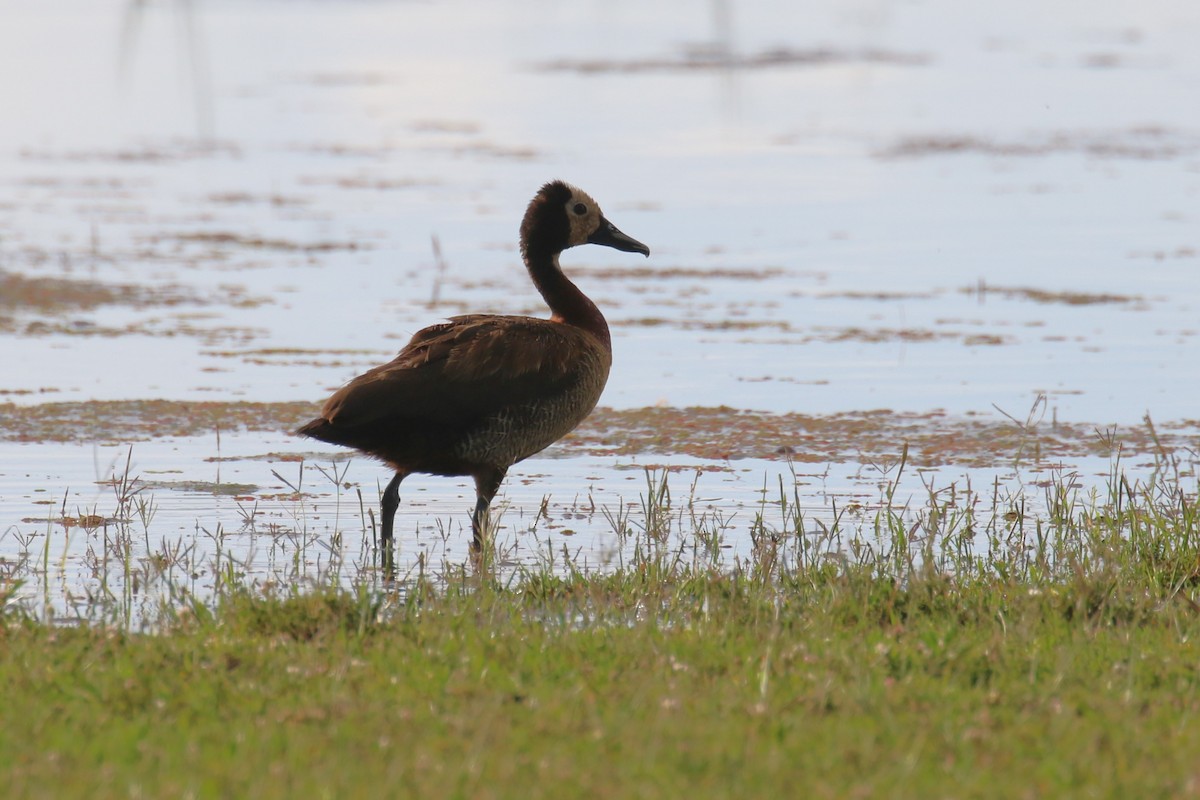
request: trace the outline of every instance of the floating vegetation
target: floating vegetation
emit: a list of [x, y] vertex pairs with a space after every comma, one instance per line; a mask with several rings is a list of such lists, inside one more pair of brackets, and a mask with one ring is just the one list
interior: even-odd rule
[[203, 355], [224, 358], [235, 359], [246, 364], [265, 366], [270, 365], [298, 365], [328, 367], [341, 367], [358, 362], [345, 357], [359, 357], [359, 359], [385, 359], [391, 357], [391, 351], [360, 349], [332, 348], [322, 349], [287, 348], [252, 348], [232, 350], [206, 350]]
[[1075, 291], [1054, 291], [1030, 287], [1000, 287], [987, 284], [981, 281], [978, 285], [960, 288], [960, 292], [984, 300], [990, 295], [997, 295], [1006, 299], [1021, 299], [1046, 304], [1083, 305], [1142, 303], [1146, 301], [1139, 295], [1125, 295], [1106, 293], [1094, 293]]
[[764, 281], [779, 278], [788, 272], [780, 267], [739, 268], [721, 267], [706, 268], [677, 266], [656, 268], [652, 267], [620, 267], [612, 266], [598, 267], [578, 266], [571, 270], [590, 279], [621, 281], [633, 281], [650, 280], [659, 281], [673, 279]]
[[210, 194], [207, 198], [209, 202], [220, 205], [267, 205], [278, 208], [287, 207], [302, 207], [308, 205], [310, 201], [302, 198], [274, 193], [267, 195], [252, 194], [246, 191], [228, 191]]
[[[773, 414], [723, 407], [597, 409], [577, 430], [545, 454], [549, 456], [677, 454], [716, 461], [749, 458], [806, 462], [848, 462], [877, 463], [897, 458], [906, 446], [910, 461], [919, 466], [961, 465], [985, 467], [1010, 464], [1020, 458], [1041, 461], [1085, 456], [1162, 457], [1164, 453], [1178, 453], [1182, 470], [1191, 472], [1200, 458], [1200, 420], [1122, 427], [1097, 424], [950, 416], [938, 411], [921, 414], [882, 410], [824, 415]], [[319, 410], [313, 403], [194, 402], [157, 400], [48, 403], [33, 405], [0, 404], [0, 440], [23, 442], [120, 442], [201, 435], [228, 430], [282, 432], [291, 431]]]
[[328, 241], [305, 243], [281, 239], [271, 239], [222, 231], [216, 232], [197, 232], [176, 234], [172, 237], [181, 242], [190, 243], [208, 244], [213, 246], [271, 250], [285, 252], [315, 253], [337, 251], [355, 251], [365, 246], [357, 242], [332, 242]]
[[147, 489], [160, 489], [236, 497], [253, 495], [259, 491], [259, 487], [254, 484], [219, 482], [196, 480], [163, 481], [147, 480], [141, 483]]
[[910, 158], [943, 155], [969, 154], [1005, 157], [1037, 157], [1062, 154], [1080, 154], [1100, 158], [1162, 160], [1200, 151], [1200, 139], [1157, 127], [1144, 127], [1112, 132], [1057, 132], [1032, 135], [1026, 139], [1005, 141], [980, 137], [968, 134], [911, 136], [903, 138], [878, 153], [881, 158]]
[[875, 64], [897, 66], [923, 66], [931, 60], [928, 55], [871, 48], [854, 50], [850, 49], [820, 48], [805, 49], [775, 47], [744, 56], [719, 48], [701, 48], [691, 49], [677, 56], [630, 59], [559, 59], [538, 64], [536, 68], [542, 71], [588, 74], [706, 71], [713, 70], [753, 70], [790, 67], [812, 67], [849, 64]]
[[1128, 457], [1160, 455], [1167, 450], [1192, 454], [1185, 468], [1194, 472], [1200, 453], [1196, 448], [1200, 427], [1188, 422], [1156, 429], [1148, 420], [1140, 427], [1119, 429], [1088, 424], [953, 417], [937, 412], [921, 414], [883, 410], [826, 415], [768, 414], [725, 407], [705, 408], [651, 407], [625, 410], [599, 409], [566, 441], [570, 447], [628, 455], [647, 453], [679, 453], [712, 460], [745, 458], [784, 459], [807, 463], [844, 462], [879, 463], [897, 459], [906, 447], [909, 460], [920, 467], [959, 465], [984, 467], [1011, 464], [1022, 459], [1038, 460], [1076, 458], [1085, 455], [1110, 457], [1118, 451]]
[[87, 280], [44, 277], [32, 277], [0, 270], [0, 313], [8, 313], [21, 310], [48, 312], [66, 310], [85, 310], [112, 304], [135, 305], [147, 304], [147, 289], [132, 285], [110, 284]]
[[165, 163], [209, 159], [215, 157], [237, 158], [243, 154], [239, 145], [229, 142], [219, 142], [205, 138], [201, 139], [176, 139], [135, 147], [112, 149], [76, 150], [63, 152], [28, 148], [22, 150], [20, 154], [23, 159], [34, 161], [95, 162], [115, 162], [124, 164]]
[[274, 403], [226, 402], [195, 402], [160, 400], [126, 400], [53, 403], [30, 406], [0, 404], [0, 414], [7, 422], [0, 430], [0, 438], [10, 441], [29, 442], [122, 442], [164, 437], [195, 436], [221, 430], [274, 430], [289, 429], [311, 417], [319, 408], [308, 402]]
[[105, 306], [122, 306], [135, 309], [172, 308], [183, 306], [222, 306], [236, 308], [252, 308], [271, 302], [267, 297], [251, 296], [243, 286], [227, 284], [205, 291], [175, 283], [154, 286], [102, 282], [84, 279], [30, 276], [0, 270], [0, 332], [28, 336], [65, 335], [71, 336], [176, 335], [192, 335], [211, 341], [246, 341], [258, 334], [248, 328], [234, 326], [198, 327], [195, 313], [178, 313], [169, 318], [132, 321], [122, 326], [100, 325], [87, 318], [62, 318], [64, 313], [84, 313]]
[[393, 178], [384, 178], [377, 175], [360, 173], [352, 176], [312, 176], [301, 178], [300, 183], [304, 185], [317, 186], [331, 186], [339, 189], [358, 190], [387, 191], [427, 187], [436, 185], [436, 181], [425, 179]]

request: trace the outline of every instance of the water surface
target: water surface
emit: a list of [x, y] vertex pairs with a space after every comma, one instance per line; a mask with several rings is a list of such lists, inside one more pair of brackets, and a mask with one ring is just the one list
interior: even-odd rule
[[[1179, 2], [1016, 4], [989, 13], [950, 2], [757, 3], [561, 4], [457, 2], [11, 3], [0, 36], [0, 103], [13, 112], [0, 129], [0, 348], [6, 368], [0, 398], [17, 404], [118, 399], [316, 401], [362, 369], [388, 358], [419, 328], [462, 310], [544, 314], [518, 262], [515, 234], [523, 207], [540, 183], [559, 176], [587, 188], [622, 229], [652, 246], [651, 261], [598, 248], [571, 250], [562, 261], [613, 323], [615, 363], [604, 406], [716, 406], [822, 415], [875, 409], [1022, 422], [1041, 395], [1041, 422], [1134, 429], [1146, 415], [1180, 433], [1184, 463], [1199, 449], [1200, 253], [1196, 208], [1200, 189], [1200, 10]], [[160, 510], [139, 546], [140, 557], [180, 538], [204, 553], [218, 525], [250, 573], [267, 575], [258, 529], [313, 531], [315, 553], [369, 565], [357, 496], [330, 521], [326, 492], [286, 509], [274, 453], [333, 458], [280, 432], [274, 435], [224, 433], [219, 457], [213, 436], [137, 443], [133, 458]], [[74, 445], [0, 441], [0, 552], [12, 560], [31, 535], [53, 537], [52, 553], [72, 553], [85, 539], [48, 519], [93, 506], [102, 517], [114, 511], [104, 481], [128, 446], [119, 435]], [[672, 463], [668, 452], [627, 460], [549, 454], [519, 466], [504, 490], [511, 527], [529, 530], [547, 493], [562, 510], [587, 493], [619, 508], [644, 490], [641, 466]], [[402, 553], [421, 552], [441, 524], [449, 559], [465, 554], [463, 483], [414, 479], [401, 510]], [[698, 491], [739, 522], [730, 529], [731, 551], [746, 543], [747, 512], [763, 486], [791, 476], [782, 452], [773, 459], [675, 463], [707, 470]], [[861, 463], [834, 463], [824, 484], [799, 486], [813, 512], [878, 491]], [[611, 557], [610, 525], [592, 512], [561, 537], [598, 565]], [[345, 480], [371, 504], [382, 470], [358, 459]], [[1108, 462], [1084, 451], [1073, 461], [1031, 466], [1104, 476]], [[1002, 473], [1017, 492], [1029, 479], [1004, 452], [978, 486]], [[219, 480], [252, 486], [239, 496], [209, 485]], [[252, 525], [242, 529], [243, 509], [258, 504]], [[965, 470], [952, 466], [938, 480], [959, 481]]]

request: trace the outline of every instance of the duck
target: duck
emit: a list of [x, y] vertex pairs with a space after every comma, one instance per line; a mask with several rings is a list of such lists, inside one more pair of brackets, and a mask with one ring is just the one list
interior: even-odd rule
[[386, 464], [394, 473], [380, 498], [381, 545], [390, 556], [401, 481], [415, 473], [474, 479], [476, 502], [471, 515], [473, 553], [480, 553], [489, 530], [489, 508], [510, 468], [564, 437], [585, 419], [599, 401], [613, 364], [609, 326], [597, 305], [560, 269], [559, 254], [570, 248], [590, 243], [649, 257], [649, 247], [618, 230], [588, 193], [559, 179], [542, 185], [527, 207], [519, 231], [520, 254], [532, 282], [551, 311], [550, 318], [488, 314], [460, 315], [418, 331], [394, 359], [354, 378], [329, 397], [318, 416], [298, 429], [295, 434], [355, 449]]

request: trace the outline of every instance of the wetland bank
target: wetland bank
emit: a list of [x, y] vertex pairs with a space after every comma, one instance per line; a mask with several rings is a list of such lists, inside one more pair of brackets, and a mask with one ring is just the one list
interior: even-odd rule
[[[0, 126], [0, 668], [9, 691], [0, 740], [8, 796], [359, 794], [392, 790], [458, 796], [734, 794], [1071, 794], [1187, 796], [1196, 794], [1198, 479], [1200, 370], [1197, 197], [1200, 191], [1199, 18], [1166, 0], [992, 15], [946, 3], [840, 2], [797, 12], [783, 3], [554, 8], [533, 28], [523, 3], [212, 3], [15, 5], [0, 32], [3, 107], [29, 109]], [[599, 253], [568, 251], [563, 265], [605, 312], [613, 331], [614, 369], [600, 407], [570, 438], [514, 468], [500, 496], [496, 558], [482, 575], [468, 569], [468, 485], [410, 479], [397, 520], [398, 574], [377, 570], [373, 513], [384, 469], [287, 434], [346, 379], [390, 358], [414, 331], [458, 312], [543, 313], [515, 253], [516, 223], [532, 189], [556, 176], [590, 188], [656, 255], [636, 269]]]

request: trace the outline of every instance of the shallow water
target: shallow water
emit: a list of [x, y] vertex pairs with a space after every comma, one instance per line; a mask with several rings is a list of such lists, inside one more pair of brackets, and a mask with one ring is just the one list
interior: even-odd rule
[[[0, 126], [0, 270], [12, 277], [89, 281], [106, 290], [51, 304], [29, 287], [0, 300], [1, 398], [22, 404], [91, 399], [320, 400], [330, 388], [395, 352], [416, 329], [462, 310], [543, 314], [516, 258], [515, 232], [523, 206], [541, 182], [559, 176], [587, 188], [621, 229], [651, 245], [652, 259], [595, 248], [570, 251], [562, 261], [613, 323], [615, 367], [602, 403], [611, 407], [716, 405], [818, 414], [878, 408], [1021, 419], [1042, 393], [1051, 419], [1100, 426], [1138, 424], [1144, 415], [1194, 431], [1200, 387], [1200, 239], [1196, 209], [1200, 188], [1200, 10], [1177, 2], [1065, 3], [1051, 15], [1030, 1], [986, 13], [944, 0], [925, 2], [758, 3], [561, 5], [463, 2], [10, 3], [0, 35], [0, 104], [14, 112]], [[85, 507], [116, 448], [0, 442], [0, 552], [12, 557], [15, 539], [57, 529], [28, 508], [37, 494]], [[547, 493], [561, 501], [587, 492], [634, 503], [645, 477], [613, 460], [533, 459], [507, 482], [508, 519], [530, 519]], [[198, 529], [237, 531], [243, 500], [168, 486], [153, 491], [160, 505], [151, 535], [205, 541]], [[449, 558], [463, 556], [466, 490], [412, 479], [400, 531], [450, 524]], [[139, 475], [213, 482], [215, 440], [138, 443]], [[314, 529], [329, 546], [326, 499], [297, 513], [259, 495], [281, 491], [265, 460], [223, 463], [221, 480], [251, 483], [268, 522]], [[747, 459], [707, 490], [731, 514], [786, 467]], [[312, 452], [289, 439], [225, 434], [222, 453]], [[569, 540], [596, 562], [604, 560], [606, 524], [591, 516]], [[832, 465], [832, 495], [857, 496], [857, 465]], [[349, 478], [372, 497], [379, 470], [358, 459]], [[363, 537], [355, 499], [343, 546]], [[828, 502], [806, 483], [803, 502], [818, 510]], [[1105, 473], [1084, 455], [1065, 469]]]
[[[324, 460], [290, 437], [227, 434], [220, 437], [165, 437], [129, 446], [50, 444], [8, 445], [16, 467], [4, 467], [5, 507], [13, 522], [0, 535], [0, 576], [21, 579], [16, 601], [44, 605], [61, 617], [122, 614], [133, 620], [154, 612], [164, 598], [173, 604], [210, 596], [220, 584], [239, 581], [262, 587], [303, 585], [311, 581], [349, 585], [403, 585], [417, 575], [438, 578], [468, 562], [473, 488], [468, 481], [414, 475], [403, 484], [396, 522], [397, 547], [394, 576], [383, 573], [374, 540], [378, 493], [389, 475], [367, 459]], [[633, 560], [636, 549], [659, 549], [697, 565], [753, 563], [756, 534], [791, 537], [802, 531], [810, 558], [836, 557], [851, 542], [887, 547], [889, 536], [876, 530], [877, 514], [892, 491], [891, 506], [911, 520], [935, 507], [938, 513], [975, 514], [976, 537], [1016, 529], [1003, 518], [1017, 510], [1031, 519], [1046, 508], [1048, 493], [1065, 488], [1079, 511], [1103, 497], [1112, 464], [1094, 456], [1069, 467], [1057, 463], [967, 470], [902, 468], [899, 462], [794, 464], [748, 458], [722, 464], [683, 456], [620, 457], [571, 456], [558, 447], [513, 468], [495, 504], [497, 575], [511, 581], [525, 570], [605, 570]], [[659, 515], [646, 508], [666, 481]]]

